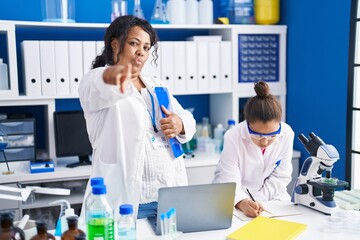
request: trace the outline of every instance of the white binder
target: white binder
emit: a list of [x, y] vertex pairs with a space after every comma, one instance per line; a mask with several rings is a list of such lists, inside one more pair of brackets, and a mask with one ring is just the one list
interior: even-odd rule
[[224, 90], [228, 90], [232, 91], [233, 82], [232, 75], [232, 59], [231, 46], [231, 42], [229, 41], [223, 41], [221, 42], [220, 43], [220, 73], [221, 89]]
[[197, 76], [198, 78], [197, 69], [197, 47], [196, 42], [190, 41], [186, 41], [185, 44], [185, 49], [186, 61], [185, 59], [186, 67], [186, 75], [185, 73], [186, 81], [186, 90], [189, 92], [197, 91], [198, 89], [198, 83]]
[[177, 42], [173, 42], [173, 55], [174, 75], [174, 90], [172, 91], [176, 91], [178, 93], [185, 93], [186, 89], [186, 67], [185, 60], [186, 56], [185, 51], [185, 42], [183, 41], [175, 41]]
[[39, 41], [23, 41], [21, 44], [21, 48], [23, 68], [24, 91], [26, 96], [41, 96], [42, 93], [41, 88], [41, 81], [40, 60], [40, 56]]
[[213, 41], [215, 42], [208, 42], [208, 49], [209, 59], [208, 63], [209, 77], [209, 86], [211, 90], [219, 90], [221, 86], [220, 85], [220, 42], [217, 42]]
[[80, 81], [83, 76], [83, 71], [82, 50], [82, 42], [80, 41], [69, 41], [68, 45], [69, 49], [69, 62], [70, 82], [70, 95], [76, 97], [78, 96], [78, 88]]
[[91, 70], [92, 64], [96, 56], [96, 42], [94, 41], [83, 41], [83, 75], [85, 75]]
[[163, 42], [159, 42], [161, 56], [160, 54], [161, 70], [161, 75], [162, 79], [167, 85], [173, 93], [175, 93], [174, 84], [174, 74], [173, 53], [173, 42], [169, 41], [161, 41]]
[[68, 45], [68, 41], [56, 41], [54, 42], [55, 54], [55, 71], [56, 87], [57, 95], [62, 96], [66, 96], [70, 95], [70, 91], [69, 70], [69, 58]]
[[208, 65], [208, 61], [209, 63], [208, 56], [208, 42], [197, 42], [197, 55], [198, 71], [198, 75], [197, 77], [199, 90], [202, 94], [203, 93], [207, 92], [209, 89], [209, 84]]
[[54, 41], [41, 41], [39, 42], [40, 50], [40, 59], [41, 73], [41, 77], [42, 95], [45, 96], [56, 96], [56, 90], [55, 69], [55, 60]]

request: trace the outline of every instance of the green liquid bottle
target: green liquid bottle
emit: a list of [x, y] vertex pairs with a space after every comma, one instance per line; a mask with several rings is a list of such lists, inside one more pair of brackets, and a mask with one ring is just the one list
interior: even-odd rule
[[106, 185], [96, 185], [92, 187], [92, 195], [90, 198], [85, 210], [86, 217], [87, 231], [88, 240], [114, 240], [114, 216], [113, 209], [109, 203], [106, 198]]

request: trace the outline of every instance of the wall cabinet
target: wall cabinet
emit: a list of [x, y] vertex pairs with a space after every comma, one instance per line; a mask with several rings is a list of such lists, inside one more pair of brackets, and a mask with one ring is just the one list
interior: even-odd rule
[[[286, 45], [286, 26], [236, 25], [154, 25], [161, 41], [185, 41], [188, 37], [196, 35], [221, 35], [223, 41], [230, 42], [231, 52], [229, 61], [231, 72], [230, 76], [231, 80], [230, 85], [224, 88], [209, 88], [205, 90], [201, 88], [194, 90], [189, 89], [185, 91], [174, 88], [172, 93], [179, 95], [209, 94], [209, 117], [213, 124], [221, 123], [226, 126], [228, 119], [235, 119], [238, 123], [240, 107], [239, 100], [254, 96], [253, 81], [241, 81], [241, 74], [251, 74], [269, 66], [262, 65], [261, 61], [266, 61], [272, 56], [276, 56], [274, 60], [276, 75], [276, 79], [270, 79], [269, 84], [273, 94], [278, 96], [285, 110], [286, 83], [285, 79]], [[109, 24], [61, 23], [35, 22], [5, 21], [0, 21], [0, 41], [5, 42], [8, 52], [0, 52], [0, 58], [4, 58], [9, 67], [9, 90], [0, 90], [0, 107], [25, 106], [43, 106], [45, 115], [46, 146], [44, 150], [46, 157], [55, 158], [55, 146], [53, 120], [53, 113], [56, 109], [56, 99], [78, 98], [76, 95], [66, 96], [57, 95], [32, 97], [24, 94], [23, 79], [23, 67], [21, 59], [21, 42], [25, 40], [34, 40], [101, 41], [106, 28]], [[267, 36], [273, 36], [277, 39], [274, 54], [269, 57], [269, 46], [266, 42]], [[253, 42], [244, 42], [244, 39], [252, 39], [253, 36]], [[265, 51], [261, 52], [262, 43]], [[208, 54], [207, 62], [212, 55]], [[244, 73], [238, 70], [244, 71], [244, 67], [247, 68]], [[252, 78], [256, 81], [261, 79]]]

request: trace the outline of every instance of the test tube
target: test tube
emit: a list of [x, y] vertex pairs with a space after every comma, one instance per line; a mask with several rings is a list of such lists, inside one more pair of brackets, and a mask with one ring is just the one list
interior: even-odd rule
[[165, 234], [165, 217], [166, 217], [164, 213], [163, 213], [161, 214], [160, 215], [160, 220], [161, 234], [163, 237]]

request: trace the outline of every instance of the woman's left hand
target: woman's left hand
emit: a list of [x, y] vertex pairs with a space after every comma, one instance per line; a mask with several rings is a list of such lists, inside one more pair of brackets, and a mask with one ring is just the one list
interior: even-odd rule
[[163, 106], [161, 106], [163, 112], [165, 113], [166, 117], [161, 119], [160, 120], [161, 128], [164, 134], [169, 138], [174, 138], [176, 135], [181, 134], [185, 134], [184, 128], [183, 125], [181, 118], [177, 115], [171, 112]]

